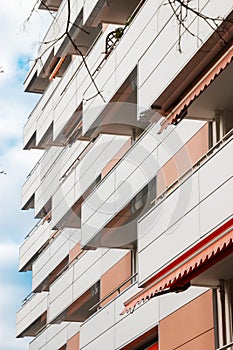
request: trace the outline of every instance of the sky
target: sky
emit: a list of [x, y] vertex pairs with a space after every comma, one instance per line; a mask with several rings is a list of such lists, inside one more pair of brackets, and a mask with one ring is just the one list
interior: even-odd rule
[[41, 150], [22, 151], [22, 141], [23, 127], [32, 109], [40, 96], [23, 92], [23, 82], [35, 58], [39, 43], [42, 39], [51, 20], [46, 11], [35, 12], [27, 24], [24, 20], [29, 16], [35, 0], [1, 0], [0, 22], [1, 26], [0, 65], [4, 72], [0, 74], [0, 171], [4, 170], [6, 175], [0, 174], [0, 285], [0, 350], [24, 350], [28, 349], [29, 338], [15, 339], [16, 312], [21, 306], [21, 302], [31, 291], [31, 279], [30, 272], [24, 273], [18, 273], [18, 253], [19, 247], [23, 242], [25, 236], [36, 223], [33, 219], [33, 210], [21, 211], [21, 188], [30, 170], [42, 155]]

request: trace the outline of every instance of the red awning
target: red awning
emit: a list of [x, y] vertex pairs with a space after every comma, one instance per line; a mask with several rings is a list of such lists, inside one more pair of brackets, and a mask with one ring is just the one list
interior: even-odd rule
[[172, 124], [176, 125], [181, 116], [185, 113], [186, 110], [195, 99], [206, 89], [233, 60], [233, 44], [230, 48], [218, 61], [204, 76], [194, 87], [185, 97], [175, 108], [168, 116], [166, 119], [161, 122], [161, 128], [159, 132], [160, 134], [168, 125]]
[[214, 232], [201, 242], [187, 252], [181, 257], [164, 269], [164, 274], [159, 274], [160, 276], [151, 283], [138, 293], [124, 303], [125, 308], [121, 313], [122, 315], [127, 312], [132, 312], [136, 306], [156, 296], [171, 292], [178, 292], [184, 290], [192, 279], [228, 255], [233, 252], [233, 218], [230, 221]]

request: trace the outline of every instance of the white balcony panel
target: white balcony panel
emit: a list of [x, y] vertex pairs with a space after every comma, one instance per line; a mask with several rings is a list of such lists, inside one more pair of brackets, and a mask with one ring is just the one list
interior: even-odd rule
[[207, 233], [215, 228], [232, 216], [232, 209], [233, 187], [233, 176], [231, 179], [226, 182], [200, 204], [200, 230], [202, 237]]
[[197, 241], [200, 237], [199, 232], [199, 207], [197, 207], [187, 214], [176, 223], [167, 231], [160, 236], [157, 230], [156, 225], [147, 230], [153, 230], [158, 237], [145, 249], [139, 253], [139, 283], [143, 282], [153, 274], [154, 274], [163, 267]]
[[196, 172], [194, 175], [187, 179], [184, 183], [161, 202], [147, 214], [143, 218], [139, 220], [138, 229], [138, 251], [140, 252], [148, 246], [151, 242], [159, 237], [163, 233], [167, 232], [168, 237], [172, 234], [175, 226], [171, 226], [181, 218], [199, 203], [199, 188], [198, 175]]
[[80, 240], [80, 230], [74, 229], [64, 229], [49, 245], [40, 255], [37, 260], [33, 263], [32, 270], [33, 273], [32, 278], [32, 290], [35, 290], [57, 266], [61, 263], [64, 258], [68, 256], [69, 252]]
[[58, 223], [67, 212], [94, 182], [96, 178], [100, 175], [102, 170], [114, 156], [128, 140], [128, 137], [123, 136], [101, 135], [93, 146], [81, 161], [77, 165], [71, 174], [65, 180], [58, 191], [54, 194], [53, 201], [53, 217], [52, 221], [54, 226]]
[[92, 316], [85, 322], [82, 324], [81, 329], [81, 348], [83, 348], [94, 339], [98, 337], [102, 334], [107, 332], [108, 329], [114, 326], [115, 322], [115, 307], [114, 302], [111, 302], [100, 311], [102, 312], [98, 312]]
[[39, 170], [38, 179], [40, 183], [38, 187], [35, 192], [35, 216], [39, 215], [38, 214], [55, 193], [59, 187], [60, 181], [64, 175], [69, 170], [72, 165], [82, 152], [88, 143], [84, 141], [75, 141], [70, 147], [68, 146], [63, 148], [59, 147], [51, 147], [45, 155], [40, 162], [39, 166]]
[[18, 336], [30, 326], [33, 322], [47, 310], [47, 300], [48, 294], [47, 292], [43, 292], [41, 293], [36, 294], [18, 311], [17, 315], [16, 326], [16, 336]]
[[40, 222], [31, 232], [25, 241], [21, 246], [19, 250], [19, 270], [21, 270], [33, 257], [43, 246], [48, 240], [52, 232], [52, 228], [50, 223], [41, 221]]
[[229, 142], [215, 154], [204, 166], [200, 168], [199, 172], [200, 192], [200, 198], [201, 200], [207, 197], [211, 193], [216, 190], [219, 186], [232, 177], [233, 173], [233, 162], [229, 161], [232, 157], [233, 147], [233, 142], [232, 140]]
[[[84, 93], [91, 81], [86, 69], [83, 65], [80, 66], [81, 61], [80, 57], [77, 56], [71, 63], [61, 79], [54, 79], [50, 84], [48, 88], [34, 109], [24, 128], [24, 145], [26, 145], [29, 140], [37, 129], [40, 129], [40, 133], [39, 138], [37, 135], [37, 144], [43, 136], [42, 130], [46, 131], [50, 125], [47, 119], [52, 106], [44, 102], [48, 95], [49, 94], [48, 100], [51, 100], [53, 105], [53, 115], [54, 141], [56, 139], [72, 115], [82, 102]], [[87, 63], [90, 70], [94, 71], [102, 60], [104, 56], [103, 52], [105, 51], [105, 40], [108, 33], [112, 31], [115, 26], [109, 25], [107, 29], [99, 38], [86, 58]], [[71, 106], [72, 104], [73, 108], [69, 115], [67, 112], [67, 106]], [[53, 94], [50, 93], [50, 85], [53, 84]]]
[[122, 303], [137, 293], [140, 289], [134, 284], [122, 293], [83, 323], [80, 328], [81, 332], [80, 345], [80, 350], [88, 350], [97, 349], [101, 341], [101, 347], [107, 348], [108, 344], [103, 336], [107, 333], [114, 331], [114, 349], [118, 350], [129, 343], [137, 337], [158, 324], [160, 320], [169, 315], [184, 305], [188, 303], [208, 290], [206, 288], [192, 287], [183, 293], [175, 294], [174, 293], [159, 297], [154, 298], [139, 307], [135, 309], [133, 315], [131, 314], [120, 315], [124, 307]]
[[[163, 137], [157, 134], [159, 128], [159, 124], [152, 126], [127, 153], [111, 172], [97, 187], [85, 201], [82, 205], [82, 244], [86, 245], [125, 205], [129, 203], [132, 198], [157, 174], [157, 170], [165, 164], [192, 136], [196, 132], [201, 128], [202, 123], [189, 123], [180, 124], [175, 128], [170, 128]], [[183, 201], [181, 204], [181, 199], [175, 196], [174, 201], [178, 203], [177, 210], [183, 210], [185, 204], [189, 209], [191, 204], [188, 207], [188, 202], [192, 200], [197, 201], [195, 194], [196, 188], [198, 185], [193, 178], [184, 186], [181, 196]], [[187, 154], [187, 158], [189, 162], [189, 154]], [[162, 210], [160, 206], [159, 212]]]
[[50, 100], [49, 100], [46, 106], [46, 111], [47, 112], [43, 113], [42, 118], [41, 116], [38, 122], [37, 120], [36, 139], [36, 144], [38, 145], [42, 139], [48, 129], [51, 125], [54, 119], [54, 114], [53, 99], [52, 99]]
[[[63, 91], [61, 88], [59, 94], [57, 93], [54, 97], [55, 104], [54, 115], [54, 140], [55, 140], [71, 117], [72, 115], [82, 102], [84, 93], [89, 85], [92, 84], [89, 76], [87, 73], [86, 69], [83, 65], [79, 67], [79, 69], [75, 68], [73, 76], [66, 77], [66, 72], [61, 81], [61, 87], [63, 87]], [[106, 35], [113, 30], [114, 30], [115, 26], [109, 25], [105, 32], [100, 36], [90, 52], [86, 58], [87, 63], [90, 70], [94, 72], [104, 57]], [[93, 95], [87, 95], [86, 98], [89, 98]], [[69, 114], [67, 109], [67, 105], [69, 108]], [[95, 89], [94, 96], [96, 93]]]
[[[22, 190], [22, 207], [24, 207], [30, 198], [37, 192], [40, 186], [44, 189], [41, 191], [44, 192], [45, 197], [48, 191], [42, 191], [47, 187], [43, 187], [43, 182], [45, 178], [49, 172], [55, 165], [59, 156], [62, 152], [62, 151], [61, 147], [51, 147], [46, 151], [44, 153], [36, 165], [28, 176], [25, 183], [24, 184]], [[38, 193], [36, 196], [38, 201]], [[57, 170], [55, 170], [55, 173], [57, 173]], [[48, 178], [46, 178], [46, 181], [48, 181]]]
[[[43, 42], [49, 42], [61, 36], [65, 31], [67, 22], [68, 14], [68, 2], [67, 0], [63, 1], [63, 2], [59, 8], [58, 12], [56, 14], [56, 20], [53, 21], [45, 36], [43, 40]], [[83, 0], [71, 0], [70, 3], [70, 23], [74, 23], [82, 8], [83, 4]], [[41, 47], [39, 49], [38, 56], [39, 56], [44, 53], [44, 52], [49, 45], [48, 44], [44, 44], [42, 43]], [[46, 61], [46, 53], [40, 58], [42, 58], [42, 62], [45, 63]], [[59, 44], [57, 43], [54, 44], [58, 44], [54, 46], [56, 46]], [[61, 44], [61, 41], [58, 42]], [[47, 56], [49, 55], [48, 53]]]
[[60, 314], [94, 284], [99, 280], [103, 274], [123, 257], [128, 253], [124, 250], [116, 250], [98, 249], [95, 251], [89, 251], [73, 265], [56, 281], [51, 286], [50, 291], [49, 314], [49, 322], [53, 321]]
[[[84, 347], [80, 347], [80, 350], [95, 350], [104, 348], [105, 349], [111, 350], [115, 350], [114, 337], [114, 328], [111, 328], [102, 334], [92, 342], [88, 344], [88, 345]], [[81, 332], [81, 336], [82, 338], [82, 334]]]
[[22, 188], [22, 208], [24, 208], [24, 207], [35, 193], [40, 184], [40, 165], [38, 164], [31, 174], [30, 173], [28, 177]]
[[[96, 82], [103, 94], [106, 101], [109, 102], [116, 92], [132, 71], [132, 69], [136, 66], [138, 61], [148, 47], [149, 47], [157, 33], [158, 29], [156, 22], [157, 13], [161, 4], [161, 0], [149, 1], [144, 5], [139, 14], [132, 23], [118, 44], [116, 48], [112, 53], [96, 77]], [[83, 132], [85, 133], [95, 121], [101, 111], [106, 106], [99, 95], [89, 101], [84, 105], [83, 122]], [[93, 96], [95, 93], [93, 86], [91, 84], [84, 96]], [[167, 12], [169, 15], [169, 8]]]
[[83, 23], [85, 24], [87, 20], [91, 14], [93, 10], [96, 6], [98, 4], [99, 0], [84, 0], [83, 13]]
[[[231, 201], [233, 193], [233, 187], [232, 166], [229, 161], [232, 153], [233, 142], [231, 140], [224, 144], [204, 163], [164, 200], [144, 216], [138, 223], [139, 268], [139, 283], [143, 282], [161, 269], [166, 264], [180, 254], [206, 234], [212, 231], [222, 223], [229, 219], [232, 214], [232, 210]], [[218, 172], [220, 168], [223, 174], [215, 177], [215, 170]], [[163, 256], [160, 256], [159, 251], [163, 251]]]
[[52, 350], [61, 348], [64, 344], [66, 344], [68, 340], [80, 330], [80, 324], [78, 323], [72, 323], [68, 322], [66, 323], [56, 324], [47, 326], [47, 328], [40, 333], [35, 339], [33, 339], [29, 346], [29, 350]]
[[[196, 37], [186, 33], [182, 36], [181, 42], [182, 48], [182, 53], [179, 52], [177, 48], [178, 38], [177, 32], [174, 27], [174, 23], [170, 22], [167, 29], [166, 28], [161, 32], [159, 41], [157, 37], [149, 49], [140, 60], [138, 68], [139, 74], [139, 79], [138, 102], [140, 106], [150, 106], [159, 96], [162, 92], [171, 82], [181, 70], [200, 48], [201, 42], [198, 42]], [[212, 15], [214, 17], [220, 16], [225, 17], [232, 9], [232, 4], [231, 0], [227, 0], [223, 7], [217, 0], [212, 1], [202, 1], [201, 7], [204, 7], [204, 12]], [[196, 34], [197, 30], [197, 27], [203, 42], [213, 33], [213, 30], [208, 26], [206, 22], [198, 19], [196, 19], [189, 29]], [[173, 43], [170, 42], [170, 38], [174, 38]], [[169, 30], [169, 35], [167, 34], [166, 30]], [[190, 25], [190, 20], [186, 24]], [[169, 41], [169, 45], [167, 45], [168, 39]], [[152, 58], [154, 58], [152, 65]]]
[[159, 320], [159, 303], [157, 298], [152, 299], [142, 307], [138, 308], [133, 317], [132, 317], [131, 313], [125, 317], [119, 322], [115, 324], [115, 348], [120, 349], [123, 345], [127, 344], [130, 340], [134, 339], [140, 334], [142, 334], [152, 327], [157, 325]]

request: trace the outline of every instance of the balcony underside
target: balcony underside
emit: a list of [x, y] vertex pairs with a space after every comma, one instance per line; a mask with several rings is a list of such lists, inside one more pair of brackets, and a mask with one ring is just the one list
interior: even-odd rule
[[[233, 12], [231, 12], [224, 23], [220, 26], [218, 32], [214, 32], [201, 48], [194, 56], [177, 75], [175, 78], [154, 102], [152, 105], [152, 107], [160, 106], [162, 111], [165, 111], [167, 115], [181, 99], [185, 96], [187, 92], [200, 78], [204, 76], [209, 66], [213, 65], [219, 58], [223, 52], [224, 47], [222, 42], [223, 38], [226, 44], [225, 51], [229, 46], [232, 41], [233, 35], [233, 26], [232, 24]], [[220, 36], [218, 33], [221, 33], [221, 38]]]
[[226, 257], [204, 272], [199, 275], [191, 281], [191, 284], [195, 286], [200, 286], [213, 287], [218, 287], [220, 283], [219, 281], [222, 280], [228, 280], [233, 279], [233, 272], [232, 268], [233, 264], [233, 254], [231, 253], [230, 255]]
[[34, 337], [46, 326], [46, 322], [47, 312], [46, 312], [39, 317], [26, 329], [18, 335], [17, 334], [17, 338], [30, 337]]
[[39, 9], [47, 10], [56, 11], [58, 10], [60, 5], [62, 1], [63, 0], [41, 0], [40, 2]]
[[227, 119], [232, 119], [233, 111], [233, 105], [232, 92], [233, 84], [232, 80], [233, 72], [233, 62], [228, 67], [224, 69], [221, 73], [210, 85], [190, 106], [188, 110], [187, 118], [199, 119], [212, 120], [215, 118], [216, 111], [228, 111]]
[[60, 323], [64, 321], [81, 322], [83, 322], [93, 314], [96, 310], [94, 308], [91, 312], [90, 309], [100, 301], [100, 283], [98, 282], [90, 288], [75, 301], [65, 310], [51, 322], [54, 323]]
[[[98, 116], [94, 122], [89, 128], [87, 132], [82, 135], [84, 136], [93, 138], [97, 136], [101, 133], [105, 133], [119, 135], [133, 136], [137, 137], [148, 125], [148, 122], [138, 121], [137, 118], [137, 71], [135, 68], [122, 85], [117, 91], [111, 100], [105, 106], [102, 112]], [[95, 108], [93, 108], [93, 115], [96, 113]], [[85, 119], [84, 122], [85, 125]]]
[[95, 26], [102, 22], [106, 23], [125, 24], [127, 20], [140, 2], [140, 0], [127, 0], [129, 1], [121, 0], [113, 0], [109, 1], [103, 0], [99, 0], [96, 5], [91, 14], [87, 20], [87, 24]]

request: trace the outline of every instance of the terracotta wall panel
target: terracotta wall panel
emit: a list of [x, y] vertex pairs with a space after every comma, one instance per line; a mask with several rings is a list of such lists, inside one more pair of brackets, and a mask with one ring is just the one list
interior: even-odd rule
[[157, 195], [161, 194], [164, 190], [177, 180], [177, 178], [183, 174], [204, 155], [208, 150], [209, 146], [208, 127], [208, 123], [206, 123], [170, 160], [160, 169], [158, 170], [157, 177]]
[[215, 349], [214, 340], [214, 330], [212, 329], [205, 333], [195, 338], [177, 349], [178, 350], [213, 350]]
[[73, 337], [68, 340], [66, 350], [79, 350], [80, 348], [80, 333], [78, 333], [80, 332], [76, 333]]
[[193, 164], [196, 162], [208, 151], [209, 145], [208, 126], [208, 122], [187, 142], [186, 146], [192, 163]]
[[[170, 315], [164, 319], [160, 321], [160, 331], [159, 336], [160, 346], [160, 350], [173, 350], [183, 346], [203, 334], [213, 329], [214, 325], [213, 317], [212, 296], [212, 292], [208, 291], [202, 295]], [[205, 350], [209, 349], [201, 348], [195, 348], [201, 350]], [[202, 339], [205, 341], [205, 338]]]
[[[110, 269], [104, 274], [102, 275], [100, 283], [100, 299], [104, 298], [107, 295], [117, 287], [129, 277], [131, 276], [131, 252], [130, 252], [125, 256], [117, 263]], [[117, 292], [107, 299], [100, 305], [104, 305], [115, 297], [118, 293], [119, 292]], [[129, 281], [122, 289], [121, 287], [121, 291], [125, 288], [130, 285]]]
[[81, 252], [82, 251], [80, 243], [78, 243], [70, 250], [69, 255], [69, 263], [73, 261]]
[[115, 165], [124, 155], [130, 148], [131, 146], [131, 139], [129, 139], [116, 154], [113, 159], [109, 161], [109, 162], [103, 169], [101, 174], [101, 178], [105, 177]]

